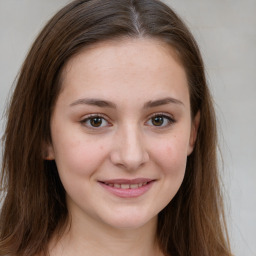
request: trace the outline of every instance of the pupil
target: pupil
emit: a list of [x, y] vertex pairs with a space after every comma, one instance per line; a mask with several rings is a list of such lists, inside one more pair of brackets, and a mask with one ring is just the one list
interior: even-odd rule
[[153, 124], [156, 126], [161, 126], [163, 123], [163, 117], [159, 116], [157, 116], [153, 118]]
[[93, 127], [99, 127], [102, 123], [102, 118], [98, 117], [95, 117], [91, 119], [90, 122]]

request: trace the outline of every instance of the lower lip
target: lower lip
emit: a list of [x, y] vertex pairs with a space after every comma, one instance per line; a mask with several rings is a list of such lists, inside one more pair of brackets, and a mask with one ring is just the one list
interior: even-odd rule
[[109, 186], [103, 183], [100, 183], [102, 186], [104, 188], [116, 196], [123, 198], [133, 198], [141, 196], [147, 192], [152, 186], [153, 185], [153, 181], [152, 181], [141, 187], [131, 189], [123, 189]]

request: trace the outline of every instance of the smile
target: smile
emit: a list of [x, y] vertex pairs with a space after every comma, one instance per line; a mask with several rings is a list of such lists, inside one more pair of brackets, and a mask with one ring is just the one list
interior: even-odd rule
[[112, 194], [118, 197], [125, 198], [132, 198], [141, 196], [147, 192], [152, 186], [155, 181], [156, 180], [149, 179], [139, 178], [141, 179], [127, 180], [119, 179], [114, 180], [102, 181], [99, 182], [102, 187]]
[[115, 184], [111, 183], [104, 183], [107, 185], [111, 187], [119, 188], [124, 189], [136, 189], [140, 187], [144, 186], [148, 184], [148, 182], [143, 182], [145, 183], [131, 184], [121, 184], [113, 183]]

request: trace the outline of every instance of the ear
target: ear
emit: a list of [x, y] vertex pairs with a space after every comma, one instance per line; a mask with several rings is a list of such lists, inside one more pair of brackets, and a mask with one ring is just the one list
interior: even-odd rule
[[188, 150], [187, 155], [190, 155], [193, 151], [197, 136], [199, 126], [200, 122], [200, 111], [198, 111], [193, 120], [192, 120], [190, 136]]
[[50, 143], [44, 143], [43, 150], [43, 159], [46, 160], [50, 161], [55, 159], [55, 156], [52, 144]]

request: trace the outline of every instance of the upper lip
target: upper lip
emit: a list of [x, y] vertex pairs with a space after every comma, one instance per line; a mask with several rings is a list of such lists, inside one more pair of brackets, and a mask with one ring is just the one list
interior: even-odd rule
[[137, 184], [150, 182], [155, 180], [154, 179], [144, 178], [137, 178], [135, 179], [115, 179], [101, 180], [100, 182], [108, 184]]

